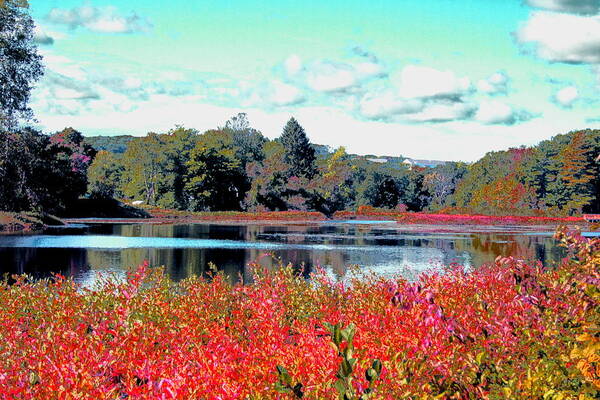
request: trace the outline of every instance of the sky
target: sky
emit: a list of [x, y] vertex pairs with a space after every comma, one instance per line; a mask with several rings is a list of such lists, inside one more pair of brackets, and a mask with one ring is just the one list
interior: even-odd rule
[[30, 12], [36, 24], [35, 39], [44, 58], [45, 74], [32, 93], [32, 106], [41, 129], [51, 132], [71, 126], [88, 135], [144, 134], [165, 131], [180, 125], [202, 131], [224, 125], [226, 120], [239, 112], [246, 112], [252, 125], [270, 139], [279, 136], [286, 121], [293, 115], [303, 126], [312, 142], [336, 147], [344, 146], [349, 153], [400, 156], [425, 159], [474, 161], [490, 151], [538, 143], [557, 134], [585, 128], [600, 128], [600, 0], [260, 0], [173, 0], [166, 2], [142, 0], [30, 0]]

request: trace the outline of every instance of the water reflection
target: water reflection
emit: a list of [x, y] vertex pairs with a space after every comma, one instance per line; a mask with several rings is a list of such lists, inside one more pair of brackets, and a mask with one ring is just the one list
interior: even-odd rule
[[120, 274], [146, 260], [153, 266], [163, 266], [173, 279], [205, 274], [211, 262], [234, 279], [250, 280], [249, 262], [256, 261], [268, 268], [277, 268], [280, 262], [294, 264], [307, 274], [319, 266], [338, 278], [345, 276], [351, 264], [388, 276], [400, 274], [412, 278], [422, 271], [455, 263], [471, 268], [493, 261], [499, 255], [511, 255], [528, 260], [539, 260], [547, 264], [557, 263], [563, 255], [552, 238], [550, 232], [502, 231], [494, 229], [457, 233], [426, 232], [416, 227], [403, 227], [394, 223], [345, 223], [337, 221], [326, 223], [275, 225], [248, 224], [242, 225], [189, 224], [184, 225], [116, 224], [95, 224], [51, 231], [37, 236], [0, 236], [0, 271], [11, 273], [28, 273], [38, 277], [48, 276], [52, 271], [73, 277], [78, 281], [88, 284], [102, 271]]

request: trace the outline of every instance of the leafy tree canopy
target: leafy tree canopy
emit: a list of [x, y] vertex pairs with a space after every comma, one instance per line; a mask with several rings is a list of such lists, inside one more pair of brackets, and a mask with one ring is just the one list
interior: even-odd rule
[[30, 120], [33, 116], [32, 112], [28, 105], [33, 83], [39, 79], [43, 73], [43, 67], [33, 39], [34, 22], [25, 10], [26, 2], [9, 0], [2, 3], [0, 9], [0, 130], [15, 129], [20, 120]]

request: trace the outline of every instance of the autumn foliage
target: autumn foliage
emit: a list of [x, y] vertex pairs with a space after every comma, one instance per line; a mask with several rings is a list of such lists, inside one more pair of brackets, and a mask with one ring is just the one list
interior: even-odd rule
[[33, 282], [24, 277], [0, 287], [0, 392], [3, 399], [241, 399], [287, 398], [336, 399], [343, 390], [350, 398], [401, 399], [595, 399], [600, 395], [598, 354], [600, 239], [587, 240], [561, 232], [557, 234], [572, 255], [557, 268], [529, 265], [509, 257], [470, 272], [454, 266], [443, 272], [424, 275], [416, 282], [368, 277], [338, 283], [320, 272], [307, 281], [286, 268], [271, 272], [256, 270], [253, 285], [233, 285], [220, 273], [208, 279], [195, 278], [175, 283], [165, 278], [159, 271], [143, 265], [123, 282], [108, 282], [95, 289], [83, 288], [65, 278]]

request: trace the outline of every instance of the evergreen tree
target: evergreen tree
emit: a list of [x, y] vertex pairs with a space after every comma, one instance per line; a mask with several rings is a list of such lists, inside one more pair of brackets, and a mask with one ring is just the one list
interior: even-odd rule
[[303, 177], [311, 180], [316, 174], [317, 171], [315, 163], [316, 159], [315, 152], [310, 143], [304, 130], [293, 116], [287, 123], [283, 130], [280, 140], [284, 148], [284, 161], [289, 167], [289, 176]]

